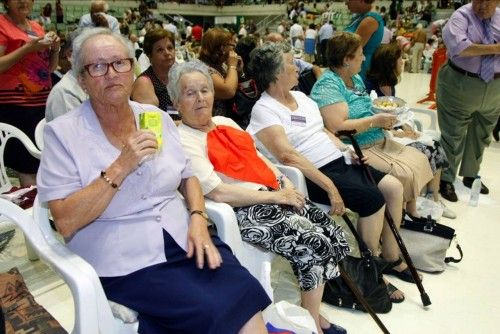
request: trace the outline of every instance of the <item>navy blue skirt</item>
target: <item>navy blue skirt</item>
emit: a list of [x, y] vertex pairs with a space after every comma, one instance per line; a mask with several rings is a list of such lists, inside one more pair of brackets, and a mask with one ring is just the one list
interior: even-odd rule
[[[366, 175], [362, 166], [354, 164], [347, 165], [343, 157], [341, 157], [319, 168], [321, 172], [331, 179], [337, 188], [343, 200], [346, 207], [359, 214], [360, 217], [367, 217], [377, 212], [386, 203], [383, 195], [376, 185], [371, 182]], [[327, 193], [312, 181], [306, 178], [306, 182], [309, 198], [314, 202], [330, 205], [330, 201]], [[386, 174], [368, 166], [375, 181], [378, 184]]]
[[206, 266], [202, 269], [197, 268], [194, 258], [188, 259], [184, 250], [178, 246], [168, 233], [164, 231], [166, 262], [151, 266], [121, 277], [101, 277], [100, 279], [108, 299], [131, 308], [139, 313], [139, 333], [143, 334], [162, 333], [191, 334], [195, 333], [232, 334], [237, 333], [245, 323], [257, 313], [267, 307], [271, 302], [261, 285], [238, 261], [232, 253], [230, 248], [216, 236], [211, 237], [222, 257], [223, 263], [220, 268], [213, 270]]

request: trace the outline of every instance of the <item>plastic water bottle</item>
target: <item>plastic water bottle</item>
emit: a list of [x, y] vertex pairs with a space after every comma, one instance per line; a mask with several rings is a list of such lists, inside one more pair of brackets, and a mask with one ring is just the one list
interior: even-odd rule
[[470, 196], [469, 205], [472, 206], [476, 207], [478, 205], [478, 201], [481, 188], [481, 180], [480, 176], [477, 176], [473, 182], [471, 187], [471, 191]]

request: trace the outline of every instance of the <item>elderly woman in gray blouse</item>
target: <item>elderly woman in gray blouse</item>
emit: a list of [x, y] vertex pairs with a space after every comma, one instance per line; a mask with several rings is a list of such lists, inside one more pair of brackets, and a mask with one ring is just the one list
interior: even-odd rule
[[[74, 42], [73, 57], [73, 69], [81, 86], [88, 92], [89, 99], [77, 108], [47, 124], [44, 135], [45, 144], [37, 182], [41, 201], [48, 203], [58, 230], [66, 238], [68, 247], [89, 262], [97, 270], [107, 298], [139, 312], [139, 333], [260, 333], [267, 333], [260, 311], [271, 303], [261, 285], [236, 260], [228, 246], [208, 233], [205, 209], [199, 182], [192, 172], [190, 161], [183, 153], [176, 127], [171, 118], [155, 106], [138, 104], [129, 100], [133, 82], [134, 51], [130, 43], [121, 36], [103, 28], [85, 30]], [[139, 114], [145, 111], [157, 112], [161, 116], [163, 144], [160, 150], [154, 133], [137, 127]], [[181, 200], [177, 190], [183, 195], [185, 202]]]

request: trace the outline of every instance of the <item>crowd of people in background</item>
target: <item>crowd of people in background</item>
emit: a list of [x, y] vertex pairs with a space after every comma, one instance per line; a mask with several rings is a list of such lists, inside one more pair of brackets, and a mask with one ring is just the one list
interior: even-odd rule
[[[450, 7], [451, 3], [441, 1], [435, 5], [433, 1], [424, 0], [411, 2], [407, 1], [392, 0], [389, 8], [376, 6], [368, 12], [365, 8], [357, 8], [348, 3], [347, 12], [354, 14], [365, 14], [384, 23], [378, 25], [376, 36], [369, 42], [367, 36], [362, 37], [366, 39], [365, 56], [369, 58], [375, 49], [369, 45], [378, 45], [378, 40], [382, 34], [382, 43], [386, 44], [397, 39], [400, 44], [405, 46], [406, 69], [411, 72], [429, 71], [433, 52], [439, 46], [441, 28], [445, 20], [435, 20], [436, 7], [443, 8]], [[174, 34], [176, 46], [185, 46], [186, 54], [198, 54], [202, 32], [211, 27], [204, 22], [195, 23], [176, 19], [172, 16], [154, 14], [156, 6], [151, 2], [140, 1], [136, 7], [126, 9], [121, 16], [114, 17], [105, 1], [93, 3], [89, 12], [81, 17], [76, 23], [79, 27], [100, 26], [108, 27], [114, 31], [119, 31], [124, 35], [129, 37], [137, 49], [142, 49], [143, 40], [146, 33], [153, 28], [162, 27]], [[340, 26], [332, 19], [332, 15], [338, 14], [336, 10], [331, 9], [330, 3], [294, 1], [287, 2], [287, 18], [280, 22], [276, 31], [290, 40], [296, 54], [309, 62], [325, 67], [324, 53], [326, 52], [326, 42], [332, 35], [334, 31], [343, 30], [362, 32], [357, 28], [362, 18], [358, 15], [358, 21], [351, 22], [349, 26]], [[54, 29], [63, 40], [73, 25], [64, 25], [64, 8], [60, 0], [55, 3], [55, 22], [50, 18], [54, 16], [51, 3], [47, 3], [41, 7], [40, 13], [31, 13], [31, 17], [35, 18], [46, 30]], [[254, 36], [258, 39], [271, 32], [269, 27], [258, 30], [253, 18], [237, 24], [225, 24], [221, 27], [229, 31], [237, 37]], [[145, 56], [140, 61], [143, 69], [149, 65]], [[413, 30], [420, 28], [420, 33], [415, 34]], [[363, 76], [367, 68], [362, 69]], [[364, 6], [371, 6], [371, 1]], [[368, 66], [369, 60], [363, 65]]]

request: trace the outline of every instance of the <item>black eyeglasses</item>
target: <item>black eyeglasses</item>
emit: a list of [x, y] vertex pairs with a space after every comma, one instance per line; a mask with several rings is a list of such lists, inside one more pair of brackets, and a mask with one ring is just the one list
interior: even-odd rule
[[133, 58], [124, 58], [126, 59], [121, 59], [108, 63], [96, 63], [84, 65], [84, 68], [88, 73], [91, 77], [99, 77], [108, 74], [110, 64], [116, 72], [121, 73], [125, 73], [131, 71], [134, 60]]

